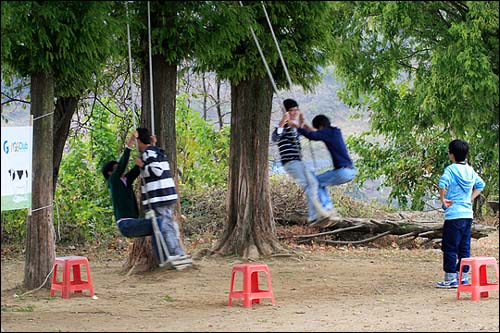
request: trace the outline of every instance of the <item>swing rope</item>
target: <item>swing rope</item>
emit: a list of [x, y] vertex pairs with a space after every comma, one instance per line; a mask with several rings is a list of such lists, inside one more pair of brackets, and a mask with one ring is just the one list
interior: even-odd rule
[[[259, 42], [252, 27], [250, 25], [250, 30], [257, 47], [262, 60], [268, 75], [271, 81], [274, 91], [279, 98], [281, 98], [279, 93], [274, 79], [262, 50]], [[271, 24], [263, 3], [262, 3], [264, 10], [265, 15], [267, 20], [275, 42], [283, 66], [291, 89], [292, 83], [289, 75], [288, 70], [275, 36], [274, 31]], [[325, 210], [321, 204], [318, 199], [318, 194], [319, 193], [315, 192], [312, 199], [313, 204], [315, 208], [322, 217], [329, 216], [329, 213]], [[302, 162], [304, 175], [309, 186], [312, 182], [309, 176], [311, 176], [309, 172], [307, 172], [306, 167], [303, 161]], [[309, 141], [311, 153], [313, 160], [314, 168], [316, 168], [316, 164], [312, 148], [311, 142]], [[281, 102], [281, 109], [285, 112], [284, 106]], [[239, 1], [240, 6], [244, 7], [242, 1]], [[296, 140], [295, 145], [299, 146]], [[292, 93], [296, 99], [295, 95], [292, 91]], [[301, 158], [302, 161], [302, 155]]]
[[[261, 1], [262, 7], [269, 27], [275, 44], [277, 50], [283, 67], [289, 84], [290, 89], [291, 91], [292, 83], [288, 69], [282, 54], [281, 49], [278, 42], [274, 32], [274, 30], [269, 17], [263, 1]], [[311, 154], [311, 155], [313, 162], [313, 168], [315, 171], [317, 167], [311, 140], [309, 140], [309, 147]], [[297, 101], [297, 97], [294, 91], [292, 91], [293, 96]]]
[[[128, 21], [127, 22], [127, 38], [128, 44], [129, 76], [129, 82], [130, 98], [133, 109], [132, 110], [132, 114], [134, 129], [138, 128], [137, 127], [135, 114], [136, 116], [136, 110], [134, 100], [134, 95], [133, 86], [134, 88], [133, 79], [132, 61], [131, 46], [131, 42], [130, 27]], [[129, 18], [127, 1], [125, 3], [127, 19]]]
[[[158, 251], [160, 258], [160, 267], [171, 261], [169, 259], [170, 256], [166, 242], [157, 223], [156, 215], [149, 201], [148, 191], [145, 191], [146, 197], [148, 201], [148, 210], [145, 214], [145, 217], [152, 220], [154, 235], [156, 242], [159, 247]], [[154, 136], [154, 117], [153, 94], [152, 77], [151, 44], [150, 8], [150, 4], [149, 0], [147, 4], [148, 14], [148, 31], [149, 61], [150, 95], [151, 117], [152, 129], [152, 133]], [[135, 116], [135, 103], [133, 103], [133, 76], [132, 65], [131, 46], [130, 27], [128, 21], [127, 24], [128, 49], [129, 61], [129, 86], [133, 108], [133, 112], [132, 116], [135, 130], [137, 128]], [[140, 177], [143, 186], [146, 185], [143, 177]], [[127, 3], [125, 3], [127, 16], [128, 18], [128, 8]], [[137, 138], [136, 140], [136, 147], [137, 145]]]
[[151, 131], [152, 135], [155, 135], [154, 113], [153, 96], [153, 83], [152, 62], [152, 58], [151, 37], [151, 29], [150, 8], [150, 1], [147, 2], [148, 16], [148, 42], [149, 64], [149, 75], [150, 93], [150, 97], [151, 119]]

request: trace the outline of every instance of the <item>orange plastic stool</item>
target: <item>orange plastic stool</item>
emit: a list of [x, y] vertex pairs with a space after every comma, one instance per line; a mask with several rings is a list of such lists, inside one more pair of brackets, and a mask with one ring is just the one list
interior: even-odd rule
[[[271, 281], [269, 267], [265, 264], [238, 264], [232, 266], [232, 273], [229, 298], [228, 306], [232, 306], [232, 298], [241, 298], [243, 303], [243, 307], [250, 307], [254, 304], [259, 304], [261, 298], [270, 298], [273, 306], [275, 302]], [[235, 291], [234, 288], [235, 275], [238, 271], [243, 273], [243, 290]], [[259, 289], [258, 276], [259, 272], [265, 272], [267, 277], [268, 289], [264, 290]]]
[[[89, 263], [86, 257], [78, 256], [67, 256], [65, 257], [56, 257], [54, 263], [52, 282], [50, 293], [50, 296], [54, 296], [55, 291], [61, 291], [62, 298], [70, 298], [71, 292], [82, 293], [83, 290], [90, 290], [90, 297], [94, 296], [94, 291], [90, 272]], [[81, 272], [80, 265], [84, 265], [87, 273], [87, 281], [81, 280]], [[58, 266], [62, 266], [62, 281], [57, 282], [57, 270]], [[73, 270], [73, 278], [71, 281], [71, 267]]]
[[[487, 298], [489, 291], [499, 291], [499, 271], [496, 259], [493, 257], [472, 257], [461, 259], [460, 269], [458, 278], [457, 297], [458, 300], [461, 292], [471, 292], [471, 300], [475, 301], [481, 298]], [[488, 283], [487, 278], [487, 273], [486, 269], [488, 265], [494, 266], [496, 277], [496, 283]], [[463, 266], [470, 266], [471, 284], [462, 284]]]

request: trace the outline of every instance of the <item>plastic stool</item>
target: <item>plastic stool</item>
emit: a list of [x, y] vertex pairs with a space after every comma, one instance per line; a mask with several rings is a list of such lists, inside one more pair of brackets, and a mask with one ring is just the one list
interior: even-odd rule
[[[71, 292], [82, 293], [83, 290], [90, 290], [90, 297], [94, 296], [94, 291], [88, 261], [86, 257], [78, 256], [67, 256], [65, 257], [56, 257], [54, 263], [52, 282], [50, 293], [50, 296], [54, 296], [55, 291], [61, 291], [62, 298], [70, 298]], [[87, 273], [87, 281], [81, 280], [81, 272], [80, 265], [84, 265]], [[58, 266], [62, 266], [62, 281], [58, 282], [57, 279], [57, 270]], [[72, 281], [70, 271], [73, 267], [73, 279]]]
[[[275, 305], [275, 301], [272, 287], [269, 268], [266, 264], [238, 264], [232, 266], [232, 273], [229, 298], [228, 306], [232, 306], [232, 298], [241, 298], [243, 303], [243, 307], [250, 307], [254, 304], [259, 304], [261, 298], [270, 298], [273, 306]], [[235, 275], [238, 271], [243, 273], [243, 290], [234, 291], [234, 287]], [[268, 289], [264, 290], [259, 289], [258, 276], [259, 272], [265, 272], [267, 277]]]
[[[499, 291], [499, 272], [497, 262], [494, 257], [472, 257], [461, 259], [460, 269], [458, 278], [457, 297], [458, 300], [461, 292], [471, 292], [471, 300], [475, 301], [481, 298], [487, 298], [489, 291]], [[462, 284], [462, 280], [463, 266], [470, 266], [471, 284]], [[487, 273], [486, 269], [488, 265], [494, 266], [496, 277], [496, 283], [488, 283], [487, 278]]]

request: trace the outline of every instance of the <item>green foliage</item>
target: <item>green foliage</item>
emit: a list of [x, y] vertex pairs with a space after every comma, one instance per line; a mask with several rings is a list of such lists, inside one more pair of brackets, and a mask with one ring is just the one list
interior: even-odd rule
[[28, 209], [22, 209], [18, 210], [1, 211], [1, 221], [2, 243], [13, 243], [20, 242], [24, 239], [26, 232], [26, 225], [28, 218]]
[[59, 206], [62, 230], [61, 235], [63, 241], [76, 242], [82, 242], [115, 233], [116, 229], [112, 212], [112, 206], [108, 189], [100, 170], [103, 164], [110, 160], [117, 160], [122, 152], [127, 134], [131, 126], [130, 122], [124, 122], [122, 118], [114, 116], [117, 112], [115, 105], [111, 102], [105, 101], [107, 108], [97, 104], [91, 114], [90, 127], [81, 132], [74, 133], [69, 142], [69, 150], [64, 154], [61, 164], [55, 199]]
[[498, 67], [499, 58], [498, 39], [498, 2], [429, 2], [334, 2], [335, 22], [333, 29], [336, 45], [332, 57], [336, 74], [344, 80], [346, 86], [339, 95], [348, 105], [371, 111], [372, 137], [385, 136], [386, 142], [378, 142], [366, 136], [349, 140], [350, 148], [360, 156], [358, 163], [361, 181], [385, 176], [383, 185], [392, 187], [391, 197], [398, 199], [401, 204], [412, 202], [412, 208], [421, 208], [425, 199], [437, 195], [437, 180], [447, 164], [447, 145], [452, 139], [461, 138], [470, 144], [470, 162], [487, 183], [486, 196], [493, 192], [498, 193], [499, 142]]
[[186, 95], [180, 95], [177, 97], [176, 108], [177, 159], [178, 167], [181, 170], [180, 181], [189, 187], [210, 186], [214, 185], [217, 186], [226, 184], [228, 175], [229, 149], [229, 128], [225, 125], [220, 131], [216, 131], [211, 124], [203, 119], [199, 114], [188, 107], [186, 103]]
[[[238, 2], [212, 2], [210, 11], [203, 12], [200, 17], [201, 23], [206, 29], [205, 33], [199, 36], [199, 42], [195, 46], [195, 52], [199, 71], [215, 71], [220, 78], [230, 80], [233, 84], [259, 77], [267, 77], [266, 70], [250, 30], [253, 29], [265, 56], [278, 88], [288, 87], [285, 72], [279, 58], [279, 54], [266, 19], [261, 2], [246, 2], [242, 8]], [[292, 82], [297, 83], [308, 89], [321, 79], [317, 67], [327, 65], [331, 43], [331, 3], [327, 1], [296, 1], [292, 2], [274, 1], [266, 1], [265, 6], [284, 59], [285, 59]]]
[[[65, 152], [61, 163], [55, 197], [54, 222], [57, 235], [63, 243], [82, 243], [119, 234], [114, 222], [109, 191], [100, 170], [103, 164], [110, 160], [117, 160], [123, 151], [126, 140], [132, 129], [131, 110], [121, 114], [117, 109], [113, 101], [103, 98], [104, 105], [95, 104], [94, 109], [87, 115], [82, 116], [81, 122], [89, 126], [72, 128]], [[180, 180], [186, 190], [216, 186], [221, 187], [227, 183], [229, 152], [229, 128], [225, 127], [220, 131], [214, 130], [212, 126], [187, 106], [185, 96], [179, 96], [177, 101], [176, 124], [178, 151], [178, 165], [182, 172]], [[24, 239], [27, 214], [26, 210], [2, 211], [2, 242], [19, 242]]]
[[61, 1], [47, 2], [25, 1], [2, 1], [2, 73], [4, 64], [23, 77], [28, 77], [33, 74], [42, 72], [53, 73], [56, 84], [56, 96], [80, 96], [83, 91], [94, 87], [94, 79], [103, 73], [103, 67], [107, 60], [121, 49], [116, 47], [117, 40], [126, 33], [121, 17], [123, 5], [119, 5], [117, 10], [117, 3], [110, 1]]

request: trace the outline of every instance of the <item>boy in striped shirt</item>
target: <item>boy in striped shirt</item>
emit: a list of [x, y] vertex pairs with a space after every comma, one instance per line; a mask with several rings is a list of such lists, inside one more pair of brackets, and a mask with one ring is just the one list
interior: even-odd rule
[[178, 199], [174, 181], [171, 175], [169, 163], [164, 151], [160, 148], [151, 144], [151, 136], [148, 129], [144, 128], [137, 128], [137, 144], [139, 149], [140, 155], [135, 161], [141, 170], [141, 176], [143, 180], [141, 184], [141, 203], [146, 211], [152, 209], [156, 215], [160, 217], [161, 223], [159, 227], [164, 237], [171, 259], [179, 258], [185, 256], [184, 251], [180, 243], [180, 237], [178, 224], [174, 219], [175, 206]]
[[329, 210], [333, 208], [333, 204], [328, 193], [325, 188], [320, 188], [318, 181], [315, 175], [305, 164], [301, 158], [301, 149], [298, 130], [289, 125], [293, 122], [297, 122], [300, 111], [297, 102], [292, 99], [284, 99], [283, 104], [286, 111], [279, 124], [274, 130], [272, 134], [272, 142], [278, 142], [278, 146], [281, 162], [285, 171], [305, 190], [308, 206], [308, 223], [312, 225], [329, 219], [330, 214]]

